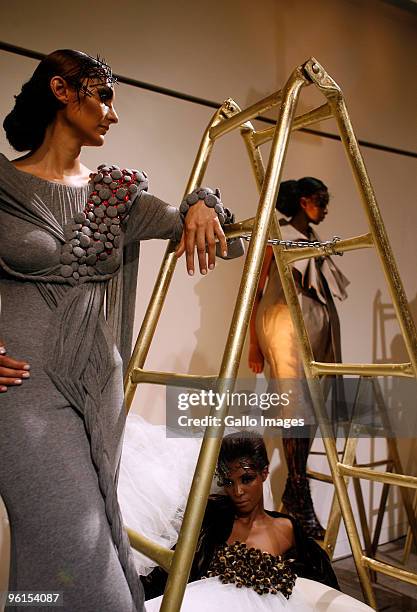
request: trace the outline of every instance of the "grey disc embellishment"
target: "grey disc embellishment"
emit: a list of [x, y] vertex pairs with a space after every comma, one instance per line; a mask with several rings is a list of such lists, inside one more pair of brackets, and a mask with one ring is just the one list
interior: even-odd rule
[[[148, 188], [148, 182], [146, 173], [141, 171], [122, 169], [116, 166], [109, 166], [102, 164], [96, 173], [90, 176], [92, 189], [87, 202], [83, 210], [75, 214], [73, 218], [64, 228], [64, 235], [66, 242], [62, 247], [60, 261], [60, 273], [63, 278], [75, 280], [86, 279], [105, 274], [113, 273], [119, 266], [118, 259], [114, 257], [122, 244], [121, 223], [127, 221], [132, 204], [132, 199]], [[105, 264], [102, 268], [99, 262]]]

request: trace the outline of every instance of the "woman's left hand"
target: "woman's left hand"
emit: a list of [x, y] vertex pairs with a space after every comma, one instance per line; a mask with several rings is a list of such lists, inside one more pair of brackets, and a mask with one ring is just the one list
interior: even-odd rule
[[186, 215], [184, 225], [184, 231], [176, 251], [177, 258], [186, 252], [186, 264], [187, 270], [190, 275], [194, 275], [194, 251], [196, 246], [200, 271], [203, 275], [207, 274], [207, 269], [213, 269], [215, 266], [216, 242], [216, 236], [220, 243], [222, 253], [227, 257], [227, 246], [226, 239], [219, 220], [213, 208], [208, 208], [203, 201], [199, 201], [190, 207]]

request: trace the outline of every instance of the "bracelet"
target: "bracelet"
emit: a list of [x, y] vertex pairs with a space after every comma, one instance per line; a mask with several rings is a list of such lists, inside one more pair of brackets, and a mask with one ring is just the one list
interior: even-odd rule
[[[224, 207], [221, 201], [221, 197], [219, 189], [213, 190], [209, 188], [197, 188], [184, 199], [181, 204], [179, 210], [184, 222], [188, 209], [200, 200], [204, 201], [207, 207], [213, 208], [217, 214], [222, 227], [235, 222], [235, 217], [229, 208]], [[233, 259], [244, 255], [244, 244], [242, 238], [234, 238], [227, 240], [228, 249], [228, 253], [225, 257], [221, 251], [219, 243], [216, 243], [216, 256], [225, 259]]]
[[180, 206], [179, 210], [184, 220], [189, 208], [199, 201], [204, 201], [205, 205], [210, 208], [214, 208], [217, 215], [222, 226], [232, 221], [227, 221], [231, 215], [230, 211], [224, 208], [221, 201], [221, 197], [219, 189], [213, 190], [210, 188], [197, 188], [185, 197]]

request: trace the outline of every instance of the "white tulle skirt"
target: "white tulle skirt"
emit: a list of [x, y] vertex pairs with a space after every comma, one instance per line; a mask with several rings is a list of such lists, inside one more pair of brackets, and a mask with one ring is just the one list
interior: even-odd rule
[[[118, 491], [119, 501], [125, 525], [164, 546], [170, 548], [176, 543], [184, 512], [202, 439], [186, 438], [168, 438], [165, 427], [152, 425], [140, 416], [132, 414], [127, 419], [119, 474]], [[138, 572], [142, 575], [147, 575], [156, 564], [134, 550], [135, 562]]]
[[[234, 584], [222, 584], [218, 578], [214, 577], [193, 582], [187, 585], [180, 612], [213, 612], [219, 610], [239, 612], [354, 612], [373, 612], [370, 607], [334, 589], [313, 581], [301, 578], [297, 578], [292, 594], [288, 600], [280, 593], [276, 594], [259, 595], [252, 589], [244, 587], [238, 589]], [[146, 612], [159, 612], [162, 596], [145, 602]]]

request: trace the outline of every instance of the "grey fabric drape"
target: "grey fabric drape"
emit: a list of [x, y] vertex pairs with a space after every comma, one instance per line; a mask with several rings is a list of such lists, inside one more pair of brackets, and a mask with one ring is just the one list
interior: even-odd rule
[[[114, 542], [138, 612], [143, 609], [143, 592], [134, 565], [127, 536], [124, 530], [116, 493], [115, 479], [104, 444], [104, 437], [100, 411], [102, 390], [110, 374], [110, 363], [106, 343], [99, 324], [107, 282], [113, 275], [99, 275], [89, 278], [86, 282], [64, 279], [59, 275], [59, 265], [27, 273], [14, 270], [0, 257], [0, 267], [6, 275], [26, 282], [31, 281], [36, 285], [47, 306], [53, 313], [49, 335], [50, 349], [46, 370], [52, 381], [73, 407], [82, 415], [91, 446], [91, 456], [97, 471], [99, 484], [104, 499], [106, 512]], [[0, 209], [33, 225], [52, 235], [63, 244], [65, 240], [63, 229], [36, 193], [29, 197], [13, 173], [7, 172], [7, 168], [2, 173], [0, 188]], [[119, 332], [121, 350], [127, 355], [129, 342], [128, 333], [123, 336], [120, 331], [125, 324], [131, 330], [132, 304], [127, 310], [127, 315], [123, 321], [123, 295], [120, 284], [116, 289], [116, 300], [120, 299], [121, 307], [117, 311], [115, 324]], [[124, 288], [126, 297], [133, 295], [130, 285], [137, 270], [137, 257], [133, 257]], [[129, 247], [131, 253], [138, 253], [137, 244]]]

